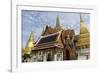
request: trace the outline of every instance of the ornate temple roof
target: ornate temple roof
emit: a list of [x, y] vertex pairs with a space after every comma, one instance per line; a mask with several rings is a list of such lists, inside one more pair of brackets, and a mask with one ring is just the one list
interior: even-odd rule
[[43, 36], [40, 40], [38, 44], [46, 43], [51, 42], [56, 40], [59, 34], [50, 34], [52, 35]]
[[58, 47], [62, 48], [63, 46], [61, 42], [61, 36], [60, 38], [61, 32], [60, 30], [59, 32], [51, 34], [45, 36], [41, 36], [37, 43], [36, 43], [34, 51], [35, 50], [42, 49], [54, 47]]
[[44, 30], [42, 32], [41, 36], [43, 36], [55, 33], [61, 31], [62, 29], [60, 25], [59, 15], [58, 17], [57, 15], [56, 21], [56, 25], [53, 29], [51, 26], [46, 25]]
[[42, 36], [48, 35], [51, 34], [56, 33], [56, 31], [54, 31], [55, 29], [47, 25], [46, 25], [44, 30], [41, 35]]

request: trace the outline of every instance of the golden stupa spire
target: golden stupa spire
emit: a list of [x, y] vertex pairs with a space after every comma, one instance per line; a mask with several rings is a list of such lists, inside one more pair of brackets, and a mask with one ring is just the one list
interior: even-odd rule
[[80, 32], [77, 44], [76, 46], [80, 49], [86, 49], [90, 48], [90, 35], [85, 23], [82, 18], [82, 16], [84, 15], [80, 14]]
[[61, 30], [60, 22], [59, 17], [60, 16], [57, 16], [56, 21], [56, 30], [59, 30], [57, 31]]
[[57, 16], [56, 21], [56, 27], [60, 27], [60, 23], [59, 16]]
[[30, 54], [32, 49], [34, 48], [34, 37], [33, 30], [31, 33], [28, 41], [25, 48], [25, 52], [26, 54]]
[[80, 12], [80, 23], [83, 22], [82, 15]]
[[85, 33], [89, 32], [88, 31], [87, 27], [84, 22], [82, 18], [82, 14], [80, 14], [80, 34]]
[[29, 39], [26, 46], [28, 48], [33, 48], [34, 46], [34, 37], [33, 30], [30, 35]]

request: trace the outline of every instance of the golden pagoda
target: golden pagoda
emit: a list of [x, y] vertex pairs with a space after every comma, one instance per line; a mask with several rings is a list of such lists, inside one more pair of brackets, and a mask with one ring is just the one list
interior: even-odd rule
[[25, 54], [30, 54], [32, 49], [34, 49], [34, 36], [32, 31], [29, 38], [29, 39], [24, 50], [23, 49], [24, 53]]
[[79, 47], [77, 48], [89, 48], [90, 42], [90, 34], [83, 20], [82, 21], [82, 16], [80, 14], [80, 33], [77, 46]]
[[82, 57], [84, 59], [88, 59], [90, 55], [90, 34], [86, 26], [86, 25], [82, 19], [81, 13], [80, 15], [80, 33], [78, 39], [77, 45], [78, 51], [78, 58], [79, 56], [82, 60]]

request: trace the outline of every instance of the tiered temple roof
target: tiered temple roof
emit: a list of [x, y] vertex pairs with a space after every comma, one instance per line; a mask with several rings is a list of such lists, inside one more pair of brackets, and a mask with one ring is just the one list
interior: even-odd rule
[[57, 15], [56, 21], [56, 25], [53, 29], [51, 26], [46, 25], [45, 29], [44, 30], [41, 35], [42, 36], [51, 34], [61, 31], [62, 29], [60, 25], [59, 15], [58, 17]]
[[59, 32], [48, 35], [44, 36], [41, 36], [37, 43], [36, 43], [34, 51], [35, 50], [44, 49], [48, 48], [57, 47], [63, 48], [64, 47], [62, 43], [61, 39], [60, 35], [61, 37], [61, 32], [63, 31], [59, 31]]

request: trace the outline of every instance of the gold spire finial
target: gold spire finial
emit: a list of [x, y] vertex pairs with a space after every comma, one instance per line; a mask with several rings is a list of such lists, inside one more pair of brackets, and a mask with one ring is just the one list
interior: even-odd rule
[[87, 33], [88, 31], [88, 30], [82, 18], [82, 14], [80, 12], [80, 33], [82, 34], [83, 33]]
[[59, 16], [57, 16], [56, 21], [56, 27], [60, 27], [60, 23]]
[[82, 14], [80, 12], [80, 22], [83, 22], [82, 18]]
[[60, 16], [57, 16], [56, 21], [56, 27], [55, 27], [57, 31], [61, 30], [60, 22], [59, 17]]

